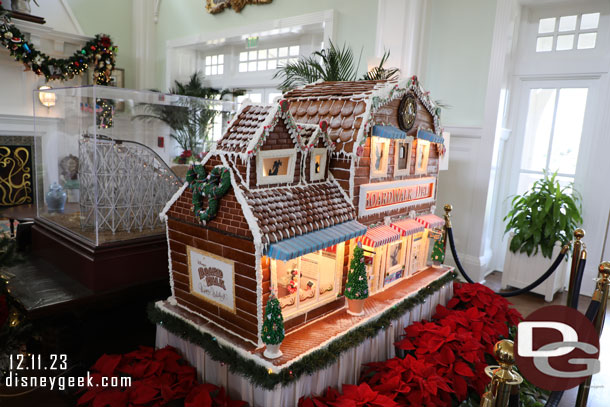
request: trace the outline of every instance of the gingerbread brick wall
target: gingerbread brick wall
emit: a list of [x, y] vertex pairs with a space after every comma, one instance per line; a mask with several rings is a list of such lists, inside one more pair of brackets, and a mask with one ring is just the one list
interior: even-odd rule
[[[295, 149], [295, 143], [292, 139], [283, 120], [279, 120], [275, 128], [270, 133], [261, 148], [262, 151], [286, 149]], [[250, 174], [249, 187], [252, 189], [257, 188], [257, 174], [256, 157], [252, 157], [250, 160]], [[302, 156], [302, 153], [297, 152], [296, 157], [294, 173], [294, 184], [298, 184], [300, 181], [300, 172]], [[268, 188], [286, 184], [266, 184], [261, 187]], [[243, 166], [243, 177], [246, 178], [246, 173], [245, 166]]]
[[[171, 255], [171, 267], [174, 280], [174, 294], [178, 303], [196, 312], [252, 341], [257, 341], [258, 334], [255, 259], [253, 238], [240, 206], [232, 189], [221, 199], [217, 216], [204, 227], [200, 225], [193, 212], [191, 191], [187, 188], [168, 211], [168, 230]], [[209, 303], [190, 293], [190, 287], [186, 246], [191, 246], [214, 254], [235, 261], [235, 282], [236, 314], [232, 313]], [[205, 166], [208, 173], [214, 166], [222, 164], [218, 158], [212, 157]], [[208, 202], [204, 201], [203, 208], [207, 207]]]
[[[396, 143], [395, 139], [390, 141], [387, 176], [370, 179], [370, 165], [371, 137], [366, 137], [363, 154], [356, 163], [354, 170], [354, 206], [358, 209], [360, 186], [365, 184], [410, 179], [438, 175], [438, 162], [439, 158], [436, 146], [431, 144], [426, 174], [415, 174], [415, 160], [417, 140], [412, 141], [410, 168], [410, 175], [394, 176]], [[421, 213], [429, 212], [433, 203], [426, 203], [369, 216], [357, 219], [362, 223], [369, 225], [383, 221], [384, 216], [403, 216], [412, 210]], [[331, 161], [331, 170], [334, 176], [345, 191], [349, 193], [350, 160], [333, 157]], [[384, 123], [399, 127], [397, 118], [400, 99], [397, 99], [380, 108], [375, 115], [375, 123]], [[433, 128], [432, 116], [418, 100], [418, 111], [416, 120], [413, 129], [407, 133], [415, 138], [419, 124], [424, 128]]]

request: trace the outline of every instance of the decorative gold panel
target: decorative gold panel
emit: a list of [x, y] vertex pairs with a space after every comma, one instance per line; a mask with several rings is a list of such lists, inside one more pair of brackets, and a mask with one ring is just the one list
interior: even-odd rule
[[13, 206], [33, 203], [33, 191], [31, 178], [32, 176], [31, 148], [28, 146], [0, 146], [0, 206]]

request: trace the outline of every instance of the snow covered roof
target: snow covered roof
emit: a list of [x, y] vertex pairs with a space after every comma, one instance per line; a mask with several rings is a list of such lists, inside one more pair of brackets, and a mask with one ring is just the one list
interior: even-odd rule
[[325, 120], [328, 124], [327, 133], [331, 141], [337, 143], [337, 151], [348, 155], [355, 154], [356, 147], [362, 144], [368, 128], [373, 125], [373, 116], [378, 109], [391, 101], [402, 97], [408, 91], [413, 91], [433, 117], [434, 127], [433, 132], [440, 135], [440, 126], [437, 107], [430, 99], [427, 92], [422, 89], [416, 76], [403, 80], [356, 81], [348, 82], [319, 82], [292, 90], [284, 94], [284, 98], [290, 102], [290, 112], [297, 123], [302, 124], [317, 124]]
[[248, 190], [242, 185], [240, 189], [257, 222], [261, 233], [262, 243], [265, 245], [356, 219], [356, 212], [354, 207], [346, 198], [339, 185], [331, 180], [323, 183], [273, 188], [264, 188]]

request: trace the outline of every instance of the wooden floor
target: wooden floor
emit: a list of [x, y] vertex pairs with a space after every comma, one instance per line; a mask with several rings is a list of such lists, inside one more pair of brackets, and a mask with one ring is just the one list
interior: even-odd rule
[[164, 307], [201, 326], [211, 333], [239, 346], [246, 351], [259, 355], [263, 359], [277, 366], [288, 364], [293, 360], [305, 353], [322, 345], [330, 339], [344, 333], [366, 318], [384, 311], [388, 309], [398, 301], [416, 292], [452, 270], [448, 268], [437, 268], [429, 267], [410, 278], [402, 281], [385, 290], [370, 297], [365, 300], [365, 315], [360, 317], [349, 315], [346, 308], [330, 313], [295, 331], [287, 334], [281, 346], [283, 354], [280, 358], [269, 360], [262, 356], [264, 348], [258, 349], [253, 345], [237, 338], [218, 327], [176, 306], [171, 305], [165, 302]]
[[[600, 351], [601, 371], [593, 377], [592, 386], [590, 390], [587, 407], [606, 407], [610, 405], [609, 397], [610, 396], [610, 311], [606, 313], [605, 326], [606, 328], [602, 335], [600, 342]], [[536, 294], [525, 294], [508, 298], [525, 317], [535, 310], [547, 305], [565, 305], [567, 298], [567, 292], [556, 294], [552, 303], [545, 302], [544, 297]], [[501, 272], [494, 272], [486, 277], [485, 285], [495, 290], [499, 290], [501, 285]], [[565, 392], [559, 407], [574, 407], [577, 393], [577, 389], [573, 389]], [[584, 314], [592, 298], [580, 295], [578, 309]]]

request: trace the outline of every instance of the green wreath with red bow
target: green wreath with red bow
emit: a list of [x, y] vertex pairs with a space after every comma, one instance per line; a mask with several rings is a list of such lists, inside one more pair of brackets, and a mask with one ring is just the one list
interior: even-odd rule
[[99, 34], [93, 39], [87, 42], [84, 47], [76, 51], [72, 56], [62, 59], [53, 58], [40, 51], [32, 44], [26, 40], [25, 35], [12, 23], [10, 12], [3, 7], [0, 0], [0, 44], [7, 48], [13, 58], [24, 64], [26, 70], [32, 70], [35, 74], [45, 76], [46, 80], [67, 80], [85, 72], [89, 67], [93, 67], [95, 84], [100, 85], [109, 85], [111, 73], [115, 65], [115, 58], [118, 50], [108, 35]]
[[[193, 194], [192, 202], [194, 212], [203, 225], [215, 217], [218, 211], [220, 199], [227, 193], [231, 186], [230, 171], [225, 167], [214, 167], [207, 176], [203, 165], [194, 165], [189, 168], [186, 175], [186, 179]], [[208, 198], [208, 207], [203, 210], [203, 202], [204, 198]]]

